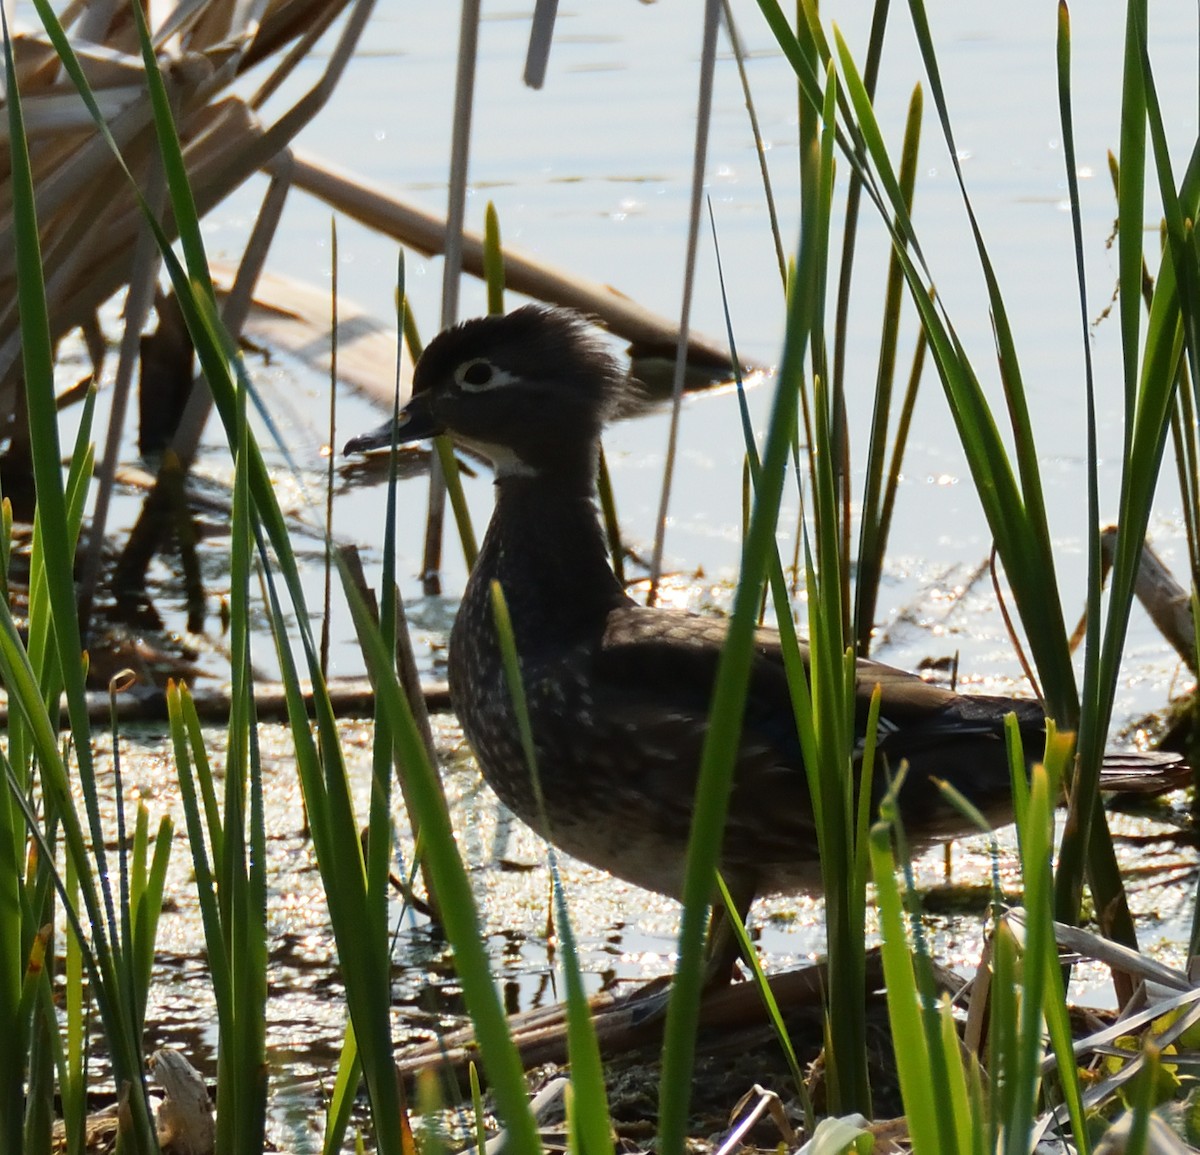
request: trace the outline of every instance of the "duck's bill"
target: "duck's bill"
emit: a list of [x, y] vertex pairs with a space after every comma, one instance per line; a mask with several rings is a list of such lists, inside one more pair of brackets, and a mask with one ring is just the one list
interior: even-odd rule
[[390, 420], [377, 428], [349, 440], [344, 447], [344, 455], [362, 454], [391, 447], [394, 432], [396, 443], [400, 445], [428, 439], [444, 432], [444, 428], [434, 419], [424, 394], [419, 394], [411, 398], [399, 415], [398, 421], [394, 424]]

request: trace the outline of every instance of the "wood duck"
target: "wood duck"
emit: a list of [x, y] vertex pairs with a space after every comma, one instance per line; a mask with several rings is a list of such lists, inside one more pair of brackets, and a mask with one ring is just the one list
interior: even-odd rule
[[[644, 888], [679, 898], [696, 781], [725, 621], [675, 610], [645, 608], [628, 596], [611, 570], [594, 500], [600, 429], [630, 389], [627, 376], [578, 314], [559, 309], [528, 305], [509, 314], [466, 321], [438, 335], [421, 356], [396, 435], [405, 444], [444, 432], [495, 464], [496, 506], [451, 633], [449, 667], [451, 698], [487, 783], [522, 820], [568, 853]], [[882, 687], [875, 794], [882, 792], [886, 766], [909, 765], [899, 803], [911, 848], [974, 831], [932, 781], [947, 780], [997, 825], [1012, 819], [1004, 717], [1016, 712], [1026, 751], [1036, 756], [1044, 744], [1045, 718], [1037, 702], [998, 696], [962, 695], [876, 661], [860, 660], [856, 677], [860, 729], [875, 685]], [[757, 645], [720, 863], [727, 885], [746, 908], [754, 894], [821, 890], [814, 818], [776, 632], [762, 628]], [[535, 799], [502, 665], [489, 589], [498, 580], [510, 610], [535, 744], [545, 812]], [[1113, 760], [1123, 789], [1143, 775], [1173, 786], [1178, 758], [1133, 752]], [[346, 445], [347, 454], [390, 444], [391, 423]]]

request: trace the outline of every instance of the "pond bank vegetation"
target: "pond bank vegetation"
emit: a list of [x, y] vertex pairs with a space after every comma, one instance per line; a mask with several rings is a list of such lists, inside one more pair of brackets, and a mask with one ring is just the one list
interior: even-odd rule
[[[348, 1018], [313, 1149], [400, 1152], [436, 1148], [442, 1108], [459, 1103], [481, 1146], [493, 1120], [521, 1153], [549, 1145], [530, 1104], [525, 1026], [509, 1021], [481, 935], [474, 888], [455, 840], [418, 688], [396, 674], [405, 608], [397, 600], [392, 518], [374, 607], [344, 553], [324, 547], [351, 610], [374, 691], [373, 777], [367, 805], [356, 805], [294, 539], [246, 414], [255, 393], [237, 343], [262, 250], [255, 245], [227, 294], [218, 295], [205, 254], [199, 217], [242, 174], [267, 165], [275, 182], [262, 211], [265, 234], [295, 169], [284, 146], [344, 68], [371, 5], [277, 0], [232, 28], [230, 4], [183, 4], [152, 34], [140, 5], [108, 20], [109, 50], [91, 49], [103, 5], [68, 5], [69, 36], [46, 0], [34, 0], [46, 35], [5, 37], [9, 311], [0, 323], [0, 371], [11, 450], [5, 461], [0, 573], [10, 573], [15, 508], [31, 520], [25, 622], [0, 598], [0, 676], [8, 695], [0, 811], [0, 1152], [87, 1151], [96, 1053], [106, 1059], [122, 1151], [264, 1151], [271, 1094], [265, 1043], [269, 999], [267, 832], [253, 647], [271, 633], [311, 844], [327, 899]], [[1183, 174], [1174, 172], [1145, 35], [1147, 4], [1131, 2], [1126, 23], [1116, 240], [1126, 426], [1116, 539], [1101, 527], [1091, 364], [1078, 396], [1088, 413], [1088, 483], [1078, 517], [1086, 532], [1088, 602], [1079, 675], [1046, 511], [1037, 447], [1055, 436], [1030, 420], [1020, 355], [983, 231], [970, 219], [994, 328], [996, 366], [970, 362], [911, 223], [926, 98], [952, 157], [959, 155], [923, 3], [907, 6], [925, 62], [896, 163], [875, 116], [871, 94], [888, 21], [904, 18], [880, 2], [863, 67], [807, 2], [791, 22], [773, 0], [759, 7], [795, 74], [800, 106], [801, 247], [781, 278], [789, 316], [764, 440], [746, 433], [746, 540], [704, 760], [674, 980], [648, 1012], [613, 1012], [663, 1034], [653, 1128], [635, 1142], [674, 1155], [698, 1138], [692, 1108], [700, 1025], [721, 1006], [702, 998], [703, 944], [745, 683], [734, 658], [748, 651], [767, 600], [784, 630], [797, 624], [791, 577], [803, 584], [813, 672], [794, 687], [814, 795], [821, 794], [828, 958], [821, 971], [752, 980], [721, 997], [761, 1007], [782, 1050], [787, 1111], [763, 1093], [745, 1111], [775, 1116], [779, 1142], [812, 1151], [1033, 1152], [1042, 1142], [1078, 1152], [1178, 1151], [1193, 1143], [1191, 1055], [1199, 1002], [1192, 976], [1142, 957], [1100, 795], [1100, 769], [1156, 485], [1171, 442], [1189, 535], [1192, 599], [1200, 570], [1200, 445], [1196, 425], [1200, 308], [1194, 228], [1200, 201], [1196, 141]], [[174, 825], [142, 805], [102, 815], [87, 677], [104, 537], [104, 493], [113, 483], [125, 403], [96, 464], [87, 393], [79, 438], [60, 468], [55, 343], [72, 326], [95, 334], [95, 311], [122, 283], [129, 286], [117, 389], [127, 391], [161, 272], [207, 387], [187, 401], [171, 443], [186, 470], [210, 405], [222, 423], [235, 466], [229, 501], [228, 730], [221, 765], [212, 759], [191, 692], [173, 678], [164, 692], [218, 1034], [212, 1142], [176, 1131], [189, 1078], [168, 1054], [156, 1062], [180, 1096], [163, 1116], [150, 1095], [143, 1038]], [[872, 645], [876, 598], [914, 394], [937, 381], [953, 414], [995, 545], [996, 569], [1052, 729], [1030, 776], [1011, 730], [1023, 902], [1013, 908], [995, 877], [988, 942], [977, 973], [959, 990], [929, 953], [892, 800], [871, 816], [856, 796], [846, 668]], [[417, 1055], [397, 1054], [392, 1025], [397, 883], [423, 897], [450, 945], [472, 1034]], [[567, 898], [559, 886], [551, 902], [565, 1010], [552, 1061], [569, 1063], [564, 1144], [593, 1155], [613, 1150], [613, 1071], [600, 1058], [613, 1021], [586, 1001]], [[869, 211], [886, 224], [891, 250], [863, 493], [855, 492], [842, 363], [858, 216]], [[268, 128], [225, 86], [263, 55], [282, 57], [267, 90], [341, 13], [344, 25], [324, 83]], [[1080, 341], [1089, 342], [1072, 130], [1070, 14], [1061, 4], [1056, 27], [1063, 150], [1080, 280]], [[1083, 1026], [1066, 1001], [1066, 971], [1085, 954], [1110, 966], [1121, 1023]], [[793, 984], [819, 994], [822, 1057], [802, 1068], [779, 1000]], [[787, 484], [802, 487], [804, 514], [793, 559], [777, 552], [779, 497]], [[881, 1087], [871, 1044], [883, 1013], [895, 1041], [894, 1085]], [[493, 240], [479, 247], [498, 294], [518, 281]], [[397, 866], [395, 823], [401, 796], [420, 861]], [[1142, 224], [1146, 188], [1158, 190], [1162, 244], [1148, 243]], [[466, 543], [453, 452], [435, 451]], [[910, 366], [896, 364], [900, 317], [921, 327]], [[113, 776], [121, 800], [119, 681], [112, 681]], [[118, 573], [131, 582], [151, 550], [138, 534]], [[164, 533], [160, 497], [147, 501], [150, 542]], [[402, 261], [396, 330], [418, 345], [405, 311]], [[1054, 811], [1065, 789], [1070, 798], [1056, 859]], [[881, 1103], [903, 1110], [903, 1124], [873, 1125]], [[835, 196], [847, 201], [843, 238], [832, 236]], [[722, 5], [707, 4], [709, 62]], [[741, 369], [735, 350], [709, 350], [709, 360]], [[867, 911], [878, 917], [880, 947], [868, 950]], [[437, 1077], [449, 1051], [461, 1078]], [[1200, 956], [1200, 913], [1186, 955]]]

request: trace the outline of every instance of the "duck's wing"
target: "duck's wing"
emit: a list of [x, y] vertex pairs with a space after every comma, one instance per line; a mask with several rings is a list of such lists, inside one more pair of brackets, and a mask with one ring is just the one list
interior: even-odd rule
[[[944, 797], [937, 780], [948, 781], [998, 823], [1008, 820], [1011, 792], [1004, 717], [1016, 712], [1027, 759], [1040, 757], [1045, 718], [1039, 704], [1029, 699], [960, 694], [883, 663], [860, 659], [857, 665], [856, 706], [859, 744], [863, 743], [871, 697], [878, 686], [881, 697], [873, 794], [878, 801], [890, 776], [906, 764], [908, 771], [901, 799], [906, 824], [932, 838], [969, 830], [971, 825]], [[647, 762], [648, 791], [692, 796], [707, 727], [712, 691], [728, 624], [721, 619], [627, 605], [610, 613], [603, 640], [595, 651], [593, 685], [598, 705], [620, 726], [640, 734], [648, 747], [671, 756]], [[769, 629], [757, 632], [730, 808], [730, 830], [741, 829], [748, 840], [757, 821], [758, 837], [795, 845], [812, 835], [811, 804], [778, 635]], [[1175, 755], [1132, 752], [1107, 757], [1102, 788], [1160, 791], [1179, 785], [1189, 772]], [[801, 654], [807, 668], [808, 652], [802, 643]]]
[[[636, 725], [650, 743], [679, 749], [679, 762], [697, 761], [707, 727], [713, 689], [728, 624], [722, 619], [630, 606], [611, 611], [602, 640], [595, 649], [591, 682], [598, 706], [626, 728]], [[778, 643], [767, 633], [752, 666], [744, 726], [744, 742], [775, 746], [778, 759], [799, 765], [799, 752], [792, 720], [786, 677], [778, 655]]]
[[[604, 635], [595, 649], [589, 687], [595, 711], [617, 746], [636, 752], [636, 777], [645, 820], [686, 839], [690, 824], [700, 764], [709, 725], [711, 698], [728, 625], [721, 619], [629, 606], [611, 612]], [[805, 773], [777, 638], [766, 630], [760, 634], [752, 668], [727, 817], [722, 863], [731, 876], [760, 877], [760, 867], [787, 861], [815, 863], [816, 838]]]
[[[636, 728], [648, 749], [676, 752], [675, 759], [646, 766], [648, 791], [694, 792], [718, 662], [728, 629], [724, 620], [630, 606], [611, 612], [602, 643], [597, 649], [592, 683], [598, 706], [619, 726]], [[938, 830], [964, 828], [965, 820], [944, 799], [933, 778], [947, 778], [988, 812], [1001, 813], [1010, 797], [1002, 711], [992, 702], [975, 701], [883, 663], [860, 660], [857, 667], [856, 704], [857, 739], [862, 748], [872, 695], [878, 686], [881, 696], [873, 793], [878, 801], [891, 774], [907, 763], [908, 773], [901, 797], [906, 818]], [[749, 828], [757, 821], [764, 830], [795, 841], [813, 832], [807, 781], [779, 640], [774, 631], [762, 630], [757, 634], [730, 806], [730, 825]], [[800, 651], [807, 666], [807, 648]]]
[[[677, 710], [706, 721], [720, 656], [729, 629], [725, 619], [628, 605], [610, 612], [604, 634], [595, 652], [594, 675], [597, 684], [615, 691], [618, 702], [642, 701], [661, 711]], [[873, 660], [859, 659], [856, 677], [856, 714], [860, 731], [865, 727], [872, 696], [877, 686], [881, 694], [879, 741], [902, 731], [920, 731], [924, 741], [935, 742], [956, 729], [960, 735], [995, 730], [1000, 723], [994, 708], [957, 708], [964, 698], [948, 689], [925, 682], [920, 676]], [[755, 632], [755, 658], [751, 667], [745, 712], [745, 727], [771, 736], [798, 766], [799, 753], [780, 639], [776, 631], [763, 628]], [[806, 643], [799, 642], [800, 655], [807, 673], [809, 653]]]

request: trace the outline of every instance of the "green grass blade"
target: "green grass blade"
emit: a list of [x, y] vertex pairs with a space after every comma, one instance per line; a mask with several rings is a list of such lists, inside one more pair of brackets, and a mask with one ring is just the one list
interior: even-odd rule
[[343, 1150], [345, 1134], [352, 1115], [356, 1093], [362, 1074], [352, 1022], [347, 1022], [334, 1084], [326, 1110], [326, 1123], [322, 1151], [324, 1155], [336, 1155]]
[[222, 1149], [258, 1149], [263, 1145], [268, 1091], [265, 1034], [267, 990], [266, 911], [266, 840], [249, 622], [253, 514], [249, 486], [246, 389], [238, 389], [238, 431], [231, 526], [230, 571], [231, 609], [230, 654], [232, 691], [225, 766], [225, 848], [222, 890], [226, 915], [224, 947], [230, 954], [234, 996], [233, 1033], [221, 1050], [218, 1067], [218, 1142]]
[[[291, 649], [296, 621], [283, 611], [273, 572], [264, 567], [262, 572], [284, 685], [297, 765], [304, 794], [313, 842], [326, 891], [339, 897], [329, 908], [345, 982], [347, 1005], [355, 1030], [375, 1125], [376, 1141], [381, 1151], [400, 1152], [403, 1148], [403, 1117], [394, 1062], [390, 1014], [390, 937], [388, 927], [372, 920], [361, 845], [344, 759], [337, 738], [337, 722], [320, 676], [316, 650], [310, 633], [304, 633], [304, 654], [314, 693], [312, 701], [317, 719], [315, 738]], [[296, 574], [294, 558], [282, 573], [292, 599], [303, 606], [302, 595], [291, 587]], [[425, 751], [410, 714], [405, 714], [405, 726], [412, 728], [412, 740]], [[339, 557], [339, 572], [344, 585], [350, 581]], [[260, 541], [259, 556], [266, 556]], [[350, 601], [359, 602], [356, 590]]]
[[469, 1079], [472, 1110], [475, 1126], [476, 1148], [482, 1152], [485, 1148], [487, 1140], [485, 1121], [485, 1112], [481, 1087], [476, 1064], [473, 1062], [469, 1064]]
[[[554, 899], [556, 925], [561, 942], [561, 953], [567, 998], [567, 1039], [572, 1075], [573, 1107], [570, 1116], [573, 1145], [583, 1155], [613, 1155], [612, 1130], [598, 1044], [583, 985], [577, 945], [558, 868], [557, 854], [552, 843], [548, 843], [548, 851]], [[494, 581], [491, 587], [492, 607], [507, 685], [517, 722], [526, 763], [544, 823], [548, 829], [530, 717], [511, 619], [500, 582]]]
[[172, 821], [167, 815], [161, 819], [155, 836], [153, 858], [146, 864], [145, 856], [148, 837], [149, 813], [143, 804], [139, 804], [137, 830], [142, 862], [134, 872], [131, 896], [132, 936], [131, 963], [139, 999], [137, 1010], [138, 1022], [144, 1024], [146, 1000], [151, 984], [159, 919], [161, 913], [174, 830]]
[[743, 958], [751, 968], [751, 975], [773, 1031], [783, 1053], [804, 1110], [806, 1126], [811, 1131], [815, 1121], [815, 1113], [801, 1067], [777, 1001], [759, 961], [757, 953], [737, 909], [736, 904], [722, 877], [718, 871], [717, 886], [727, 919], [740, 947]]
[[484, 278], [487, 290], [487, 310], [490, 315], [502, 314], [504, 310], [505, 268], [498, 213], [493, 202], [489, 201], [485, 213], [485, 225], [483, 247], [483, 260]]
[[520, 1059], [508, 1031], [507, 1020], [490, 975], [486, 949], [482, 941], [470, 883], [457, 850], [441, 790], [411, 716], [408, 704], [391, 667], [390, 655], [348, 574], [343, 571], [343, 581], [361, 646], [377, 690], [394, 722], [393, 739], [397, 758], [408, 768], [410, 799], [418, 809], [425, 842], [424, 855], [442, 903], [445, 930], [455, 952], [456, 967], [498, 1108], [509, 1129], [516, 1150], [535, 1152], [540, 1149], [537, 1128], [529, 1109]]
[[812, 297], [799, 288], [791, 294], [786, 339], [773, 402], [760, 480], [757, 487], [728, 634], [718, 666], [708, 729], [700, 768], [687, 859], [678, 966], [669, 1006], [663, 1056], [663, 1077], [659, 1123], [660, 1150], [667, 1155], [684, 1150], [698, 1005], [703, 969], [701, 954], [718, 853], [726, 816], [730, 778], [739, 737], [753, 653], [752, 647], [766, 571], [775, 550], [774, 532], [778, 517], [783, 479], [791, 452], [812, 317]]
[[[1085, 371], [1085, 401], [1087, 416], [1087, 509], [1088, 513], [1087, 626], [1084, 655], [1085, 664], [1082, 695], [1081, 724], [1084, 733], [1101, 733], [1102, 704], [1098, 696], [1097, 674], [1100, 655], [1101, 595], [1100, 518], [1095, 388], [1091, 352], [1092, 338], [1090, 328], [1083, 250], [1082, 227], [1071, 103], [1070, 66], [1070, 20], [1066, 4], [1060, 2], [1058, 12], [1057, 63], [1059, 104], [1075, 253]], [[1083, 873], [1083, 852], [1086, 847], [1081, 839], [1067, 840], [1060, 862], [1057, 889], [1060, 916], [1070, 916], [1076, 907], [1076, 892]], [[1080, 813], [1091, 813], [1087, 797], [1088, 784], [1084, 797], [1079, 800]], [[1086, 757], [1081, 764], [1086, 767], [1089, 763]]]
[[[1200, 176], [1194, 156], [1177, 196], [1174, 191], [1160, 121], [1150, 104], [1154, 83], [1139, 31], [1144, 26], [1145, 6], [1131, 3], [1127, 17], [1122, 149], [1128, 148], [1132, 159], [1127, 163], [1123, 154], [1118, 196], [1122, 217], [1117, 230], [1120, 255], [1123, 336], [1127, 378], [1130, 372], [1128, 358], [1137, 359], [1138, 318], [1124, 318], [1129, 296], [1139, 308], [1142, 280], [1141, 211], [1124, 200], [1128, 187], [1142, 188], [1140, 176], [1124, 166], [1145, 162], [1145, 122], [1149, 120], [1157, 140], [1155, 153], [1170, 238], [1173, 234], [1155, 284], [1135, 388], [1126, 405], [1129, 419], [1119, 510], [1120, 533], [1111, 576], [1106, 620], [1098, 661], [1085, 672], [1092, 677], [1085, 689], [1087, 707], [1079, 737], [1080, 774], [1068, 820], [1107, 844], [1106, 829], [1097, 821], [1088, 831], [1087, 820], [1098, 811], [1098, 777], [1129, 620], [1136, 576], [1168, 432], [1187, 331], [1197, 324], [1185, 319], [1197, 312], [1195, 288], [1176, 280], [1180, 260], [1190, 280], [1196, 254], [1182, 224], [1200, 211]], [[1070, 855], [1074, 844], [1066, 841], [1057, 884], [1059, 919], [1072, 920], [1079, 906], [1082, 881]], [[1112, 935], [1131, 923], [1126, 905], [1099, 887], [1093, 873], [1098, 908], [1106, 913], [1103, 931]], [[1122, 940], [1133, 941], [1131, 928]], [[1141, 75], [1131, 76], [1135, 64]]]
[[597, 489], [609, 552], [614, 572], [619, 583], [624, 587], [626, 581], [624, 566], [624, 548], [611, 480], [603, 448], [601, 446], [598, 459]]
[[1140, 355], [1141, 313], [1140, 301], [1143, 266], [1143, 215], [1145, 190], [1146, 140], [1146, 111], [1142, 63], [1136, 45], [1136, 29], [1145, 16], [1145, 0], [1128, 0], [1126, 8], [1126, 41], [1123, 62], [1120, 141], [1121, 176], [1118, 188], [1118, 224], [1117, 239], [1119, 286], [1119, 313], [1122, 345], [1125, 412], [1125, 452], [1128, 460], [1133, 435]]
[[[468, 572], [473, 568], [478, 554], [477, 540], [461, 480], [461, 475], [451, 439], [444, 435], [433, 438], [433, 446], [446, 483], [447, 491]], [[399, 327], [402, 333], [414, 364], [419, 360], [423, 349], [413, 313], [402, 291], [397, 300], [403, 302]]]
[[870, 837], [870, 852], [881, 928], [883, 966], [888, 993], [888, 1010], [893, 1038], [905, 1041], [896, 1051], [897, 1069], [913, 1150], [919, 1155], [930, 1155], [943, 1150], [938, 1119], [939, 1109], [925, 1031], [920, 1008], [920, 995], [907, 936], [902, 901], [895, 877], [895, 864], [891, 849], [889, 827], [884, 821], [873, 825]]
[[[856, 651], [865, 657], [869, 652], [890, 520], [890, 506], [885, 497], [885, 452], [888, 442], [902, 291], [904, 284], [902, 268], [894, 253], [890, 257], [886, 278], [884, 316], [872, 419], [867, 450], [855, 584], [854, 629]], [[923, 98], [920, 87], [914, 89], [908, 110], [899, 180], [899, 186], [907, 211], [911, 213], [918, 158]], [[908, 429], [907, 423], [902, 419], [892, 444], [890, 477], [898, 476]], [[913, 381], [906, 396], [904, 411], [911, 411], [911, 397], [916, 393]]]

